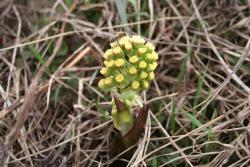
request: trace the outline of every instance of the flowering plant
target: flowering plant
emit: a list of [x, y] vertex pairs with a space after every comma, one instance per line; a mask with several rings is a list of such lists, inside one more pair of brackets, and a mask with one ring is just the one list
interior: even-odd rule
[[126, 135], [133, 125], [132, 107], [138, 105], [142, 108], [142, 100], [138, 95], [139, 91], [148, 89], [150, 81], [154, 79], [154, 70], [156, 69], [157, 65], [158, 54], [155, 52], [155, 48], [150, 42], [146, 42], [142, 37], [136, 35], [130, 36], [126, 35], [110, 43], [111, 48], [105, 51], [104, 58], [104, 66], [99, 72], [105, 77], [99, 81], [98, 85], [100, 89], [106, 92], [110, 92], [113, 96], [112, 103], [112, 109], [111, 114], [114, 126], [120, 131], [122, 135]]

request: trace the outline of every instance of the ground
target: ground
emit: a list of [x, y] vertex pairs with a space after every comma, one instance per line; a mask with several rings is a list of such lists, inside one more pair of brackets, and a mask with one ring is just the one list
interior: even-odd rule
[[110, 163], [109, 159], [109, 145], [116, 131], [110, 118], [111, 102], [110, 94], [102, 92], [97, 86], [98, 82], [102, 77], [99, 71], [103, 65], [103, 54], [108, 45], [110, 39], [119, 31], [124, 31], [129, 34], [141, 35], [145, 40], [153, 43], [159, 56], [155, 79], [151, 83], [150, 88], [140, 94], [150, 108], [145, 130], [138, 143], [138, 147], [133, 157], [130, 161], [129, 166], [150, 166], [154, 167], [163, 166], [250, 166], [249, 130], [250, 110], [249, 100], [250, 90], [250, 2], [246, 0], [218, 0], [214, 1], [202, 0], [192, 0], [188, 1], [178, 0], [154, 0], [142, 1], [130, 0], [126, 3], [122, 0], [118, 1], [112, 0], [103, 1], [93, 0], [1, 0], [0, 5], [0, 128], [0, 166], [100, 166], [106, 166]]

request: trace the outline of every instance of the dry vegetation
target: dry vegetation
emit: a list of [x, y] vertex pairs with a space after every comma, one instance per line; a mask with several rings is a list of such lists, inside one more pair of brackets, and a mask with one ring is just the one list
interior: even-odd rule
[[11, 166], [106, 166], [110, 162], [108, 156], [109, 142], [115, 132], [109, 116], [110, 106], [110, 96], [99, 91], [97, 83], [100, 78], [99, 70], [102, 65], [102, 56], [106, 42], [117, 32], [129, 28], [132, 33], [139, 34], [155, 44], [160, 57], [156, 77], [148, 91], [142, 92], [142, 96], [149, 105], [151, 110], [145, 130], [136, 152], [130, 162], [130, 166], [246, 166], [250, 165], [250, 149], [249, 145], [250, 125], [250, 56], [249, 52], [250, 26], [250, 2], [246, 0], [202, 0], [198, 1], [172, 0], [160, 0], [138, 1], [137, 8], [130, 3], [126, 6], [128, 25], [123, 24], [117, 11], [115, 1], [81, 0], [0, 0], [0, 117], [1, 121], [0, 130], [0, 165]]

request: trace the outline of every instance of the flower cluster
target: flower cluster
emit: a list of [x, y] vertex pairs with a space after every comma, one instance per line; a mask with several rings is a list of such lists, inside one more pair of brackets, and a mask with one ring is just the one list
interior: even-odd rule
[[100, 80], [98, 84], [101, 90], [106, 91], [110, 91], [114, 90], [122, 92], [124, 90], [129, 90], [138, 91], [146, 89], [149, 87], [149, 83], [154, 77], [154, 70], [156, 69], [157, 65], [158, 54], [155, 51], [155, 47], [149, 42], [146, 43], [142, 37], [135, 35], [131, 37], [127, 36], [120, 37], [122, 38], [116, 40], [110, 44], [111, 48], [107, 50], [104, 55], [105, 60], [104, 63], [105, 66], [99, 72], [106, 77]]

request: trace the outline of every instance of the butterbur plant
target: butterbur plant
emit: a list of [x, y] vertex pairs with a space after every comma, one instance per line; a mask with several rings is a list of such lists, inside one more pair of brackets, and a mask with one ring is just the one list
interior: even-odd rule
[[[150, 81], [153, 80], [155, 75], [154, 72], [157, 66], [158, 55], [155, 51], [155, 47], [150, 42], [146, 42], [142, 37], [135, 35], [131, 36], [125, 35], [110, 43], [111, 48], [106, 50], [104, 56], [104, 66], [99, 72], [105, 77], [99, 81], [98, 85], [101, 90], [105, 92], [110, 92], [112, 96], [112, 109], [111, 114], [113, 122], [115, 128], [120, 131], [120, 141], [115, 143], [120, 143], [120, 147], [124, 147], [123, 150], [134, 144], [139, 138], [141, 129], [145, 124], [147, 117], [147, 110], [142, 101], [139, 95], [140, 91], [148, 89], [150, 84]], [[132, 112], [136, 106], [140, 108], [139, 113], [134, 119]]]

